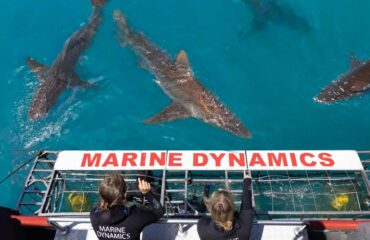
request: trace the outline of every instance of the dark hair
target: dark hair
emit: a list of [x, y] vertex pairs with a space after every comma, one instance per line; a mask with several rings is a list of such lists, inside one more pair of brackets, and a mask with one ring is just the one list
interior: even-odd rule
[[234, 200], [232, 195], [229, 191], [223, 190], [219, 190], [221, 191], [214, 192], [211, 196], [210, 198], [204, 198], [205, 203], [209, 212], [210, 212], [213, 219], [218, 227], [219, 227], [225, 231], [229, 231], [232, 229], [233, 225], [234, 216], [235, 210]]
[[112, 208], [113, 206], [122, 205], [124, 204], [125, 196], [127, 188], [126, 182], [125, 181], [123, 175], [119, 174], [113, 174], [104, 179], [100, 184], [99, 189], [99, 193], [101, 197], [101, 200], [99, 204], [99, 210], [102, 211]]

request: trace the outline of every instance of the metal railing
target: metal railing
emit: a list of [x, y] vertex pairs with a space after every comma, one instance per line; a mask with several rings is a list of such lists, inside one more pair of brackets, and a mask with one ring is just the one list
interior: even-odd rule
[[45, 193], [49, 192], [49, 188], [53, 180], [54, 166], [58, 152], [52, 151], [46, 152], [40, 152], [35, 158], [32, 166], [30, 172], [27, 177], [24, 188], [21, 194], [17, 204], [16, 209], [21, 213], [26, 215], [39, 214], [41, 211], [44, 202], [47, 197]]

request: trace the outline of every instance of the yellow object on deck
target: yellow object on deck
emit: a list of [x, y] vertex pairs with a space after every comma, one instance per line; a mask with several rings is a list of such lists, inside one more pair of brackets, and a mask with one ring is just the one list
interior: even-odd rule
[[340, 196], [336, 196], [331, 203], [332, 207], [338, 210], [342, 210], [347, 206], [349, 202], [349, 198], [348, 195], [338, 195]]
[[68, 200], [74, 212], [85, 212], [90, 211], [91, 207], [90, 203], [84, 193], [78, 193], [72, 192], [68, 194]]

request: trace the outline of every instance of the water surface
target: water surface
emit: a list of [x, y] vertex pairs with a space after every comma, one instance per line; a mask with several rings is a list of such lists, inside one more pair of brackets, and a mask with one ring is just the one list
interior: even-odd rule
[[[319, 1], [290, 0], [278, 1], [293, 9], [296, 14], [306, 19], [312, 28], [310, 31], [301, 31], [281, 25], [273, 25], [241, 42], [238, 37], [242, 33], [249, 30], [253, 16], [241, 1], [219, 0], [180, 0], [176, 1], [168, 0], [155, 1], [147, 0], [110, 1], [104, 9], [105, 19], [90, 48], [83, 54], [78, 71], [82, 79], [99, 85], [99, 89], [80, 90], [74, 89], [65, 91], [58, 102], [45, 118], [36, 122], [27, 121], [27, 113], [34, 92], [39, 82], [29, 70], [26, 64], [26, 57], [31, 56], [49, 66], [62, 48], [67, 38], [86, 21], [91, 11], [90, 1], [65, 0], [33, 1], [20, 0], [16, 2], [3, 1], [0, 11], [0, 71], [2, 75], [0, 83], [0, 177], [5, 176], [8, 172], [30, 156], [23, 150], [46, 149], [358, 149], [369, 149], [370, 137], [370, 95], [364, 95], [339, 104], [323, 105], [314, 102], [312, 98], [331, 81], [348, 70], [348, 53], [353, 52], [362, 59], [370, 58], [370, 23], [367, 19], [370, 2], [365, 0], [352, 1], [346, 0]], [[132, 27], [145, 33], [149, 38], [173, 57], [183, 48], [187, 51], [194, 73], [203, 84], [216, 95], [243, 121], [253, 134], [252, 140], [242, 139], [194, 119], [187, 119], [159, 125], [146, 125], [142, 122], [167, 106], [171, 101], [155, 83], [153, 75], [138, 66], [138, 60], [129, 48], [121, 48], [116, 39], [112, 11], [121, 7]], [[0, 186], [0, 190], [7, 193], [0, 198], [0, 205], [14, 207], [27, 173], [27, 168]]]

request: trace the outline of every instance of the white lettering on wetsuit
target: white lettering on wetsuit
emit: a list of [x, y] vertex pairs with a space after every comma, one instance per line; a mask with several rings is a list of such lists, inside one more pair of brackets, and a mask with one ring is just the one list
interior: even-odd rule
[[130, 239], [130, 233], [126, 233], [126, 231], [125, 227], [104, 226], [99, 225], [99, 231], [96, 231], [96, 235], [100, 238], [117, 239], [121, 239], [125, 240]]

